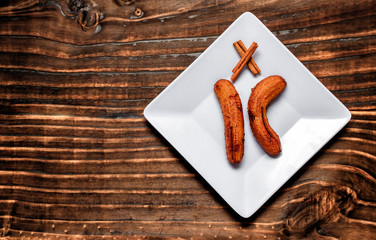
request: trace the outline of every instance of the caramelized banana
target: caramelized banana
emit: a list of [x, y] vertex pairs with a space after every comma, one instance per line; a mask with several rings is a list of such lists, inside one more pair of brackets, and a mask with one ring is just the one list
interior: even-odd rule
[[223, 116], [225, 129], [225, 136], [227, 159], [232, 163], [238, 163], [242, 160], [244, 153], [244, 123], [242, 107], [241, 101], [238, 93], [233, 85], [229, 80], [222, 79], [217, 81], [214, 87], [215, 92], [220, 104]]
[[248, 112], [250, 121], [250, 125], [253, 133], [256, 139], [262, 147], [268, 154], [273, 155], [278, 155], [281, 151], [281, 145], [279, 137], [269, 124], [266, 113], [266, 109], [270, 102], [276, 97], [283, 91], [287, 84], [285, 80], [282, 77], [274, 75], [266, 78], [259, 82], [252, 90], [248, 103]]

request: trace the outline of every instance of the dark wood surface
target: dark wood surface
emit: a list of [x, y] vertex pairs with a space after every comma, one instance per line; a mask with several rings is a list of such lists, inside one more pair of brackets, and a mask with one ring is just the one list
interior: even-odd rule
[[[245, 0], [188, 1], [126, 0], [17, 0], [0, 2], [0, 237], [34, 238], [87, 238], [172, 239], [176, 238], [195, 239], [376, 239], [376, 10], [376, 3], [372, 0], [344, 1], [338, 0], [255, 1]], [[179, 155], [143, 117], [143, 109], [191, 63], [245, 10], [254, 13], [323, 84], [348, 107], [352, 115], [351, 121], [253, 216], [247, 220], [238, 216], [186, 161]]]

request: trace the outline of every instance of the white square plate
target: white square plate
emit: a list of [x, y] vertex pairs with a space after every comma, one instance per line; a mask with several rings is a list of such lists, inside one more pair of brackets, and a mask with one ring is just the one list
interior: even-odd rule
[[[341, 102], [311, 73], [304, 66], [253, 14], [245, 12], [234, 23], [159, 95], [144, 109], [144, 116], [223, 198], [241, 217], [249, 217], [254, 213], [292, 176], [350, 120], [351, 114]], [[235, 165], [228, 162], [225, 151], [224, 124], [220, 106], [214, 92], [214, 83], [221, 78], [230, 79], [233, 67], [241, 59], [232, 44], [241, 39], [248, 48], [254, 40], [259, 45], [253, 56], [262, 73], [254, 77], [247, 67], [242, 71], [234, 85], [239, 93], [242, 101], [245, 125], [245, 153], [241, 164]], [[286, 80], [287, 86], [281, 94], [268, 108], [267, 113], [270, 124], [280, 137], [283, 152], [277, 157], [271, 157], [265, 153], [254, 138], [250, 128], [246, 109], [251, 90], [259, 81], [270, 75], [280, 75]]]

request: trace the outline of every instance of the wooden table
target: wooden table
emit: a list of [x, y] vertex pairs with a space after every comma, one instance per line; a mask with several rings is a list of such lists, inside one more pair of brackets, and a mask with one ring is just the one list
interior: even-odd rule
[[[43, 238], [90, 238], [169, 239], [174, 238], [215, 239], [376, 239], [376, 12], [376, 2], [372, 0], [347, 1], [343, 0], [324, 1], [318, 0], [274, 1], [226, 0], [208, 1], [148, 0], [17, 0], [0, 2], [0, 237]], [[323, 84], [346, 105], [352, 114], [352, 120], [251, 218], [245, 219], [238, 216], [186, 161], [144, 118], [143, 109], [189, 65], [245, 10], [254, 13]]]

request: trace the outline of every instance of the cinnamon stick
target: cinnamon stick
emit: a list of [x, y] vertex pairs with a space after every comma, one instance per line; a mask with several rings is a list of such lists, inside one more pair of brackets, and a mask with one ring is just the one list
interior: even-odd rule
[[238, 63], [233, 70], [234, 73], [233, 74], [231, 77], [231, 80], [234, 81], [235, 81], [242, 70], [247, 63], [250, 59], [255, 51], [257, 47], [258, 46], [256, 42], [253, 42], [249, 49], [248, 49]]
[[247, 50], [235, 67], [232, 71], [232, 72], [236, 72], [240, 67], [241, 65], [245, 65], [244, 63], [245, 61], [245, 63], [249, 61], [249, 60], [252, 56], [252, 55], [258, 46], [256, 42], [253, 42], [249, 49], [247, 49]]
[[[241, 44], [243, 44], [244, 47], [244, 45], [241, 41], [241, 40], [238, 41], [233, 43], [234, 46], [238, 53], [239, 53], [240, 57], [242, 57], [247, 49], [244, 50]], [[247, 62], [248, 67], [253, 74], [257, 74], [258, 72], [257, 70], [252, 63], [252, 62], [250, 61], [254, 59], [252, 57], [248, 63]]]
[[[239, 41], [235, 42], [234, 45], [240, 56], [242, 57], [247, 50], [246, 46], [244, 44], [240, 39]], [[257, 74], [261, 72], [260, 68], [258, 66], [253, 58], [251, 57], [250, 61], [248, 62], [248, 66], [251, 71], [253, 74]], [[240, 53], [239, 50], [242, 50], [243, 52], [244, 53]]]

